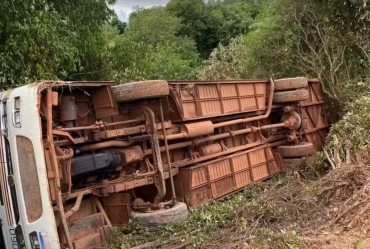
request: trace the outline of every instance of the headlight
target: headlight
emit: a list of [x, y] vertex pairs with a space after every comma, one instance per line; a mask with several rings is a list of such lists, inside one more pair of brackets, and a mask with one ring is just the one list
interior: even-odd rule
[[40, 241], [39, 241], [37, 232], [33, 232], [29, 234], [30, 241], [32, 249], [41, 249], [40, 245]]
[[14, 100], [14, 110], [19, 110], [20, 108], [20, 97], [15, 97]]
[[20, 128], [21, 126], [21, 117], [20, 112], [21, 102], [20, 97], [16, 97], [14, 98], [13, 107], [13, 125], [16, 127]]
[[20, 126], [21, 122], [20, 113], [21, 112], [18, 111], [14, 112], [14, 123], [16, 126]]

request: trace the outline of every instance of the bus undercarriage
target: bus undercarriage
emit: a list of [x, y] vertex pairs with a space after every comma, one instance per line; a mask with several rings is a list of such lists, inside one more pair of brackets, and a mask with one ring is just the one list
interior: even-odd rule
[[[53, 207], [61, 248], [88, 248], [106, 241], [113, 226], [125, 224], [133, 215], [149, 227], [157, 227], [170, 221], [187, 217], [186, 207], [194, 207], [213, 199], [220, 199], [244, 188], [254, 182], [263, 180], [283, 169], [285, 164], [298, 164], [322, 148], [329, 125], [325, 115], [320, 83], [316, 80], [308, 80], [304, 78], [294, 78], [281, 80], [193, 81], [182, 82], [146, 81], [116, 86], [109, 82], [44, 82], [38, 85], [43, 148], [47, 172], [49, 197]], [[32, 193], [25, 201], [26, 209], [36, 218], [43, 214], [38, 203], [40, 190], [30, 188], [27, 193]], [[27, 141], [18, 141], [27, 151]]]

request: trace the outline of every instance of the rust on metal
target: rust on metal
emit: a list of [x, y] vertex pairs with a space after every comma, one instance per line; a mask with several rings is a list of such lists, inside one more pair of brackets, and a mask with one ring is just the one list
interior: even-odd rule
[[79, 146], [78, 146], [75, 148], [81, 151], [89, 151], [96, 150], [113, 147], [126, 147], [131, 145], [133, 143], [126, 141], [105, 141], [107, 142], [103, 142], [90, 144]]
[[325, 105], [323, 100], [323, 96], [320, 83], [318, 80], [309, 80], [309, 98], [305, 101], [300, 102], [299, 106], [299, 110], [302, 116], [303, 128], [304, 133], [307, 140], [308, 141], [314, 144], [316, 151], [322, 150], [328, 133], [329, 127], [329, 121], [328, 116], [325, 109]]
[[122, 165], [130, 164], [131, 163], [139, 162], [144, 159], [144, 154], [142, 148], [139, 146], [130, 146], [132, 147], [127, 147], [122, 149], [118, 149], [116, 150], [121, 156], [121, 160]]
[[59, 104], [58, 92], [53, 91], [52, 94], [52, 106], [58, 106]]
[[65, 215], [64, 208], [61, 191], [60, 180], [59, 182], [60, 177], [56, 154], [54, 145], [53, 140], [53, 128], [52, 130], [53, 125], [52, 112], [53, 112], [52, 108], [53, 104], [53, 93], [51, 89], [48, 89], [46, 93], [46, 112], [47, 110], [46, 117], [46, 122], [47, 120], [46, 126], [47, 138], [49, 147], [48, 150], [50, 157], [50, 162], [53, 168], [53, 171], [55, 175], [56, 181], [54, 181], [55, 185], [56, 210], [57, 210], [60, 221], [61, 227], [61, 234], [60, 239], [64, 240], [68, 247], [72, 248], [72, 241], [68, 227]]
[[184, 132], [188, 133], [187, 134], [187, 137], [192, 138], [207, 135], [213, 134], [214, 132], [214, 127], [212, 122], [210, 121], [205, 121], [203, 122], [194, 123], [186, 124], [184, 126]]
[[266, 104], [266, 89], [268, 81], [250, 81], [241, 81], [199, 82], [188, 81], [190, 82], [170, 82], [171, 94], [174, 98], [181, 111], [183, 120], [196, 119], [203, 117], [211, 117], [234, 114], [241, 112], [251, 112], [261, 110], [265, 110]]
[[78, 196], [74, 205], [71, 209], [67, 210], [69, 211], [65, 213], [65, 218], [67, 219], [72, 215], [79, 210], [84, 194], [82, 191]]
[[167, 133], [165, 129], [164, 117], [163, 110], [162, 101], [160, 101], [160, 113], [162, 125], [162, 129], [164, 136], [165, 147], [167, 159], [167, 163], [169, 170], [170, 181], [172, 194], [172, 199], [175, 203], [176, 201], [176, 195], [175, 191], [174, 182], [172, 171], [171, 159], [168, 144], [167, 135], [166, 135]]
[[273, 97], [275, 89], [275, 84], [273, 79], [271, 79], [269, 80], [270, 84], [268, 100], [268, 105], [266, 113], [263, 115], [258, 115], [254, 117], [242, 119], [234, 120], [232, 121], [219, 123], [214, 125], [214, 128], [217, 128], [232, 125], [241, 123], [245, 123], [255, 121], [262, 120], [269, 117], [270, 114], [272, 109]]
[[75, 83], [57, 82], [44, 82], [40, 87], [40, 113], [43, 135], [44, 150], [51, 204], [54, 209], [61, 248], [89, 248], [105, 241], [112, 226], [125, 224], [129, 219], [131, 211], [149, 213], [150, 218], [165, 210], [174, 208], [176, 202], [184, 202], [191, 206], [196, 206], [214, 199], [219, 199], [245, 188], [252, 183], [269, 177], [283, 169], [284, 155], [277, 147], [309, 141], [317, 151], [322, 148], [329, 123], [324, 113], [324, 105], [319, 82], [300, 78], [277, 80], [270, 79], [256, 80], [204, 81], [146, 81], [114, 86], [112, 82], [79, 82]]
[[283, 115], [282, 120], [283, 123], [286, 124], [286, 127], [293, 130], [297, 130], [301, 127], [302, 123], [302, 119], [300, 115], [296, 112], [294, 112], [294, 111], [287, 115]]
[[[178, 194], [191, 207], [197, 206], [211, 199], [216, 199], [224, 197], [233, 193], [247, 186], [253, 182], [262, 180], [272, 175], [269, 172], [269, 167], [274, 169], [274, 173], [276, 173], [277, 166], [270, 146], [263, 145], [256, 148], [224, 157], [205, 163], [199, 165], [181, 169], [179, 174], [176, 179]], [[180, 193], [180, 184], [182, 188]]]
[[219, 143], [216, 143], [207, 145], [199, 146], [198, 150], [201, 156], [212, 155], [210, 154], [220, 153], [222, 151], [222, 147]]
[[[75, 97], [74, 96], [70, 96], [66, 95], [68, 96], [62, 96], [60, 101], [59, 108], [59, 113], [61, 121], [72, 121], [77, 119], [77, 112], [76, 108]], [[53, 91], [53, 95], [54, 97], [54, 93]]]
[[112, 224], [117, 226], [120, 225], [127, 223], [129, 220], [129, 214], [131, 209], [130, 204], [131, 203], [130, 199], [130, 195], [128, 193], [124, 193], [120, 192], [122, 193], [117, 193], [111, 194], [103, 198], [103, 204], [108, 217]]
[[119, 114], [118, 106], [116, 100], [115, 102], [115, 97], [111, 87], [109, 86], [105, 86], [98, 88], [91, 91], [92, 97], [92, 101], [96, 118], [99, 119], [106, 117], [114, 116]]
[[165, 197], [166, 191], [165, 181], [163, 173], [163, 167], [160, 148], [157, 135], [157, 128], [155, 122], [155, 115], [154, 113], [149, 107], [143, 106], [143, 111], [146, 116], [147, 123], [151, 130], [152, 138], [151, 142], [153, 146], [152, 148], [152, 152], [154, 163], [155, 168], [156, 166], [157, 173], [155, 183], [158, 192], [154, 200], [154, 204], [155, 206], [159, 204], [164, 197]]
[[[143, 134], [148, 132], [147, 126], [145, 125], [138, 125], [140, 126], [131, 127], [127, 127], [120, 129], [111, 130], [107, 130], [95, 132], [92, 136], [94, 140], [107, 139], [117, 138], [120, 137], [132, 135]], [[171, 122], [164, 122], [164, 126], [167, 128], [171, 128]], [[157, 130], [162, 129], [162, 124], [158, 124], [155, 126]], [[105, 128], [105, 125], [100, 128]]]

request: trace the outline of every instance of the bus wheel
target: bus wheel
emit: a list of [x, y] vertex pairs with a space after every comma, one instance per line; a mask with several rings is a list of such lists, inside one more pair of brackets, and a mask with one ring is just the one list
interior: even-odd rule
[[132, 211], [131, 216], [139, 222], [143, 226], [153, 230], [158, 228], [163, 227], [171, 223], [187, 219], [188, 215], [188, 209], [186, 204], [182, 202], [178, 202], [173, 206], [169, 208], [157, 210], [149, 212], [140, 212]]
[[302, 88], [307, 88], [308, 86], [308, 82], [307, 78], [301, 77], [297, 77], [295, 78], [286, 78], [282, 79], [274, 80], [275, 84], [275, 90], [292, 90]]
[[293, 158], [306, 156], [315, 154], [315, 149], [312, 143], [304, 142], [294, 145], [289, 145], [279, 146], [277, 147], [278, 151], [283, 158]]
[[142, 81], [113, 86], [112, 90], [116, 100], [118, 103], [131, 101], [141, 99], [156, 98], [169, 95], [170, 88], [167, 81], [161, 80], [148, 80], [146, 81]]
[[307, 100], [309, 98], [309, 94], [308, 90], [296, 90], [292, 91], [287, 91], [279, 92], [275, 92], [273, 96], [273, 102], [276, 103], [294, 102]]
[[304, 164], [304, 163], [308, 163], [309, 164], [314, 162], [314, 157], [310, 156], [309, 157], [291, 158], [287, 158], [283, 159], [283, 164], [285, 167], [298, 168]]

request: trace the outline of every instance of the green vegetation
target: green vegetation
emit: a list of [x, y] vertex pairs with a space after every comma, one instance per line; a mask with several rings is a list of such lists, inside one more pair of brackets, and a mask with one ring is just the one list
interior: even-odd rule
[[[238, 236], [243, 233], [246, 236], [241, 244], [250, 246], [245, 248], [275, 248], [279, 249], [288, 248], [300, 248], [301, 242], [293, 230], [284, 234], [272, 230], [267, 227], [255, 225], [261, 215], [272, 216], [282, 216], [285, 212], [284, 208], [277, 207], [274, 202], [263, 203], [261, 198], [260, 198], [266, 188], [270, 188], [279, 182], [283, 176], [275, 178], [271, 181], [254, 185], [244, 191], [224, 200], [204, 204], [197, 208], [190, 210], [190, 217], [185, 221], [173, 224], [155, 231], [150, 231], [144, 228], [135, 221], [131, 221], [128, 225], [114, 231], [111, 241], [107, 244], [103, 245], [102, 248], [113, 249], [119, 248], [124, 249], [145, 244], [149, 246], [144, 248], [156, 248], [158, 245], [161, 248], [173, 248], [190, 242], [189, 248], [202, 248], [207, 245], [210, 249], [225, 245], [222, 241], [218, 241], [218, 236], [225, 237], [230, 237], [230, 242], [233, 235]], [[244, 215], [246, 210], [250, 214], [256, 215], [251, 219]], [[250, 204], [247, 209], [246, 203]]]
[[[370, 159], [367, 152], [370, 147], [370, 136], [369, 132], [370, 128], [370, 98], [366, 95], [360, 96], [363, 94], [359, 92], [358, 98], [352, 101], [347, 102], [345, 106], [345, 113], [339, 121], [333, 125], [331, 129], [329, 142], [327, 146], [329, 148], [338, 148], [339, 152], [339, 157], [341, 161], [345, 161], [348, 153], [353, 155], [360, 154], [368, 159]], [[368, 93], [368, 86], [362, 86], [365, 88], [363, 92]]]
[[136, 8], [126, 23], [121, 21], [110, 8], [116, 0], [81, 0], [70, 2], [47, 0], [23, 1], [5, 0], [0, 3], [0, 82], [3, 88], [25, 84], [38, 79], [95, 79], [114, 80], [118, 83], [147, 79], [177, 79], [181, 80], [199, 78], [210, 79], [301, 76], [315, 77], [320, 79], [332, 106], [339, 110], [338, 114], [343, 114], [344, 104], [363, 90], [356, 83], [366, 81], [370, 59], [369, 34], [370, 17], [368, 3], [364, 0], [331, 1], [297, 0], [212, 0], [207, 2], [200, 0], [172, 0], [165, 6], [146, 9]]
[[195, 78], [197, 74], [197, 70], [200, 64], [194, 41], [190, 38], [177, 35], [181, 28], [181, 21], [178, 17], [172, 16], [164, 7], [155, 7], [150, 9], [138, 10], [131, 15], [130, 21], [123, 35], [118, 35], [116, 30], [107, 24], [104, 28], [108, 45], [106, 51], [105, 66], [109, 69], [105, 71], [105, 78], [113, 79], [117, 82], [126, 82], [135, 80], [152, 79], [186, 79]]
[[[246, 194], [238, 194], [229, 199], [222, 202], [214, 201], [191, 210], [189, 219], [185, 221], [173, 224], [155, 231], [150, 231], [144, 228], [135, 221], [131, 221], [129, 225], [123, 227], [122, 229], [116, 230], [113, 236], [112, 243], [107, 246], [109, 248], [130, 248], [135, 245], [139, 245], [148, 242], [153, 241], [162, 237], [161, 246], [166, 248], [164, 241], [168, 240], [167, 248], [171, 248], [175, 243], [180, 242], [180, 244], [185, 241], [191, 240], [194, 245], [200, 246], [203, 241], [207, 239], [209, 233], [215, 232], [219, 228], [229, 225], [233, 220], [236, 215], [236, 208], [246, 201]], [[195, 234], [190, 232], [195, 231]], [[179, 239], [179, 241], [174, 241]]]
[[103, 80], [114, 80], [118, 83], [147, 79], [196, 79], [203, 67], [203, 62], [219, 44], [228, 45], [233, 38], [247, 34], [262, 9], [262, 3], [267, 1], [210, 1], [206, 3], [201, 0], [170, 1], [165, 7], [153, 7], [149, 9], [137, 8], [131, 14], [127, 23], [121, 21], [110, 8], [116, 0], [80, 0], [71, 2], [47, 0], [24, 1], [5, 0], [0, 3], [0, 84], [5, 88], [22, 85], [41, 79], [77, 80], [82, 79]]
[[201, 74], [201, 78], [244, 78], [272, 76], [277, 77], [286, 77], [297, 75], [319, 78], [331, 106], [338, 110], [334, 115], [335, 120], [343, 113], [346, 102], [357, 97], [357, 93], [364, 89], [356, 83], [366, 81], [369, 62], [369, 33], [369, 6], [363, 1], [325, 1], [277, 0], [262, 4], [259, 14], [249, 28], [249, 32], [227, 46], [221, 44], [211, 55]]
[[[152, 79], [182, 80], [191, 79], [229, 79], [303, 76], [320, 79], [330, 111], [331, 119], [338, 122], [332, 127], [325, 151], [317, 156], [317, 163], [298, 172], [307, 182], [303, 183], [287, 177], [254, 186], [245, 192], [229, 199], [205, 205], [192, 211], [188, 221], [170, 226], [153, 233], [145, 230], [134, 222], [116, 232], [118, 236], [110, 248], [126, 248], [162, 237], [171, 248], [174, 239], [178, 245], [189, 240], [196, 247], [202, 245], [212, 248], [220, 238], [230, 243], [243, 243], [244, 248], [270, 248], [269, 244], [277, 248], [300, 248], [303, 242], [295, 234], [301, 228], [288, 217], [304, 220], [308, 224], [345, 222], [339, 217], [346, 207], [343, 202], [364, 204], [361, 198], [368, 196], [368, 173], [363, 166], [369, 163], [370, 131], [369, 67], [370, 63], [370, 6], [367, 0], [172, 0], [166, 6], [134, 9], [127, 23], [120, 20], [111, 9], [116, 0], [82, 0], [68, 1], [46, 0], [1, 0], [0, 5], [0, 82], [2, 90], [44, 79], [79, 80], [114, 80], [118, 84], [139, 80]], [[333, 213], [331, 205], [337, 206], [333, 216], [319, 221], [311, 218]], [[321, 173], [334, 165], [340, 168], [321, 179]], [[282, 233], [281, 229], [293, 224], [298, 226]], [[364, 240], [357, 237], [356, 248], [364, 245]], [[235, 237], [228, 241], [225, 235], [230, 233]], [[268, 188], [269, 196], [263, 195]], [[318, 213], [306, 212], [315, 209]]]
[[5, 0], [0, 2], [0, 83], [3, 88], [25, 84], [37, 79], [63, 79], [69, 75], [96, 70], [103, 66], [99, 47], [103, 41], [100, 35], [102, 27], [109, 19], [113, 13], [106, 5], [115, 1], [97, 0], [92, 2], [88, 0], [69, 1], [37, 0], [32, 1], [24, 0], [17, 1], [11, 0]]
[[[242, 192], [225, 199], [202, 205], [190, 211], [190, 217], [185, 221], [173, 224], [155, 231], [150, 231], [144, 228], [134, 221], [123, 227], [115, 230], [110, 241], [98, 248], [106, 249], [151, 248], [209, 248], [282, 249], [325, 248], [324, 246], [329, 244], [334, 248], [342, 248], [344, 241], [351, 243], [352, 248], [358, 248], [367, 243], [365, 238], [344, 233], [336, 235], [339, 228], [358, 226], [359, 232], [366, 227], [367, 223], [361, 224], [357, 223], [359, 213], [367, 207], [368, 201], [368, 196], [367, 192], [370, 185], [370, 172], [367, 166], [361, 165], [345, 165], [328, 173], [324, 167], [319, 168], [306, 164], [299, 168], [288, 169], [269, 180], [252, 185]], [[325, 234], [321, 238], [320, 234]], [[334, 229], [335, 233], [330, 229]]]

